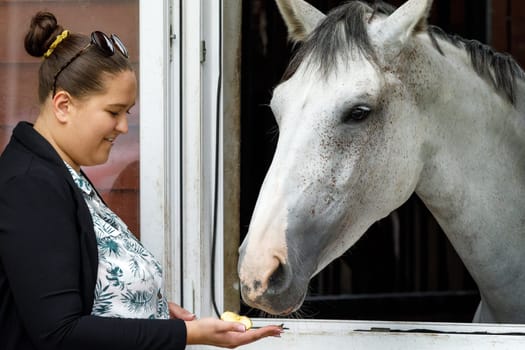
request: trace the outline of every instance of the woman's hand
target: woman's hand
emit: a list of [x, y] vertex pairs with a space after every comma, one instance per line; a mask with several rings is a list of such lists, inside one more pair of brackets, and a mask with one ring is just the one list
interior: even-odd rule
[[196, 319], [196, 316], [187, 310], [183, 308], [177, 304], [170, 302], [168, 304], [170, 318], [174, 319], [175, 318], [180, 319], [186, 321], [191, 321]]
[[187, 344], [197, 344], [210, 345], [229, 348], [233, 348], [250, 343], [268, 336], [280, 337], [283, 329], [279, 326], [266, 326], [258, 329], [254, 329], [246, 331], [243, 323], [233, 322], [228, 322], [213, 318], [204, 318], [198, 320], [190, 321], [186, 321], [187, 335]]

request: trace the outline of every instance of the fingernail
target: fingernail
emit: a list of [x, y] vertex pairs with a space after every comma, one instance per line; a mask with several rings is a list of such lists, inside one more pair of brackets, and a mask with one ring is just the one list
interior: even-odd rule
[[238, 332], [245, 332], [246, 330], [245, 326], [241, 324], [242, 325], [236, 325], [235, 330]]

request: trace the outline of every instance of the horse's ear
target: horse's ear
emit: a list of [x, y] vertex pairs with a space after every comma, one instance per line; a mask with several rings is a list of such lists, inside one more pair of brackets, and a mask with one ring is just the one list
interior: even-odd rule
[[408, 0], [380, 24], [377, 30], [377, 39], [385, 51], [385, 59], [393, 58], [399, 54], [408, 38], [415, 33], [425, 31], [427, 27], [427, 20], [433, 0]]
[[324, 19], [325, 15], [313, 6], [302, 0], [276, 0], [277, 5], [282, 16], [288, 28], [288, 34], [290, 39], [295, 42], [304, 41], [308, 34], [316, 28], [320, 21]]

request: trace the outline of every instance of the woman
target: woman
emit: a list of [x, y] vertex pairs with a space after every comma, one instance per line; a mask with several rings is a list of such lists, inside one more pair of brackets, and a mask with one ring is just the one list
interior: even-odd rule
[[106, 162], [113, 144], [119, 135], [128, 132], [127, 113], [134, 104], [137, 91], [136, 77], [130, 64], [126, 48], [117, 36], [94, 31], [90, 37], [65, 31], [51, 13], [39, 12], [32, 20], [25, 42], [26, 50], [30, 55], [43, 58], [39, 73], [39, 93], [40, 111], [34, 125], [24, 122], [17, 124], [10, 141], [0, 159], [0, 349], [98, 349], [183, 349], [188, 344], [204, 344], [228, 347], [235, 347], [268, 336], [280, 336], [281, 330], [277, 325], [247, 332], [242, 324], [210, 318], [197, 320], [194, 315], [165, 299], [162, 286], [162, 269], [153, 256], [134, 238], [125, 225], [104, 203], [80, 168]]

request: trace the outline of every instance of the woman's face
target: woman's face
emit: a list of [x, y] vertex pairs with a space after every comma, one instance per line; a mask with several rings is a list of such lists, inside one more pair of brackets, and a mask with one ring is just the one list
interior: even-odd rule
[[81, 166], [91, 166], [105, 163], [108, 159], [111, 148], [119, 135], [127, 133], [128, 129], [127, 117], [130, 109], [134, 105], [137, 92], [137, 85], [135, 73], [130, 71], [125, 71], [114, 75], [106, 75], [103, 80], [105, 87], [104, 93], [92, 95], [82, 99], [73, 99], [67, 134], [63, 136], [66, 141], [61, 148], [65, 161], [78, 171]]

